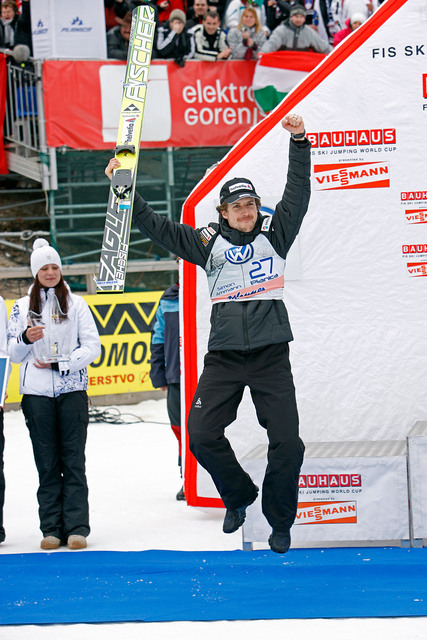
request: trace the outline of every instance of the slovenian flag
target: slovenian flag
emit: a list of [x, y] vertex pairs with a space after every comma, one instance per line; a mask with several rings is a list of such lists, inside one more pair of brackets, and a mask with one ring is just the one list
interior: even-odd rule
[[325, 54], [310, 52], [286, 51], [280, 51], [269, 53], [262, 53], [256, 64], [252, 86], [255, 100], [261, 112], [267, 114], [275, 108], [297, 84], [307, 76], [324, 58]]

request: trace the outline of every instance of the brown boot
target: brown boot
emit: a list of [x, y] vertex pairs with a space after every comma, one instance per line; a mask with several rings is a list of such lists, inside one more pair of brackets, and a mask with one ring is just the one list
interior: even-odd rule
[[47, 535], [49, 536], [45, 536], [41, 542], [40, 547], [45, 550], [50, 550], [57, 549], [59, 548], [61, 544], [61, 540], [57, 537], [52, 535]]
[[68, 538], [68, 548], [74, 550], [83, 549], [87, 547], [87, 542], [85, 537], [81, 535], [70, 535]]

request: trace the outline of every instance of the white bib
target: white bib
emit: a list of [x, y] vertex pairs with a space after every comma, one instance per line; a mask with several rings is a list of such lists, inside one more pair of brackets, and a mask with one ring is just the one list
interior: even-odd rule
[[285, 260], [276, 253], [268, 239], [260, 233], [252, 243], [242, 246], [234, 246], [220, 235], [215, 242], [205, 268], [208, 280], [210, 296], [213, 303], [254, 299], [283, 299]]

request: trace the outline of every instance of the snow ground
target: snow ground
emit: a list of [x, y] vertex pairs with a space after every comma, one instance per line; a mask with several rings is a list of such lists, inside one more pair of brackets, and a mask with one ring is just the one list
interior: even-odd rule
[[[117, 550], [122, 551], [156, 549], [191, 550], [228, 550], [241, 549], [241, 532], [225, 536], [222, 532], [223, 510], [201, 511], [176, 501], [175, 495], [180, 487], [176, 440], [168, 424], [165, 400], [149, 400], [136, 405], [116, 407], [124, 421], [140, 418], [144, 421], [118, 425], [103, 423], [90, 423], [86, 450], [92, 532], [88, 540], [88, 550]], [[204, 640], [229, 640], [244, 636], [246, 640], [258, 640], [260, 636], [285, 638], [296, 636], [300, 640], [316, 639], [341, 640], [423, 640], [427, 637], [427, 618], [402, 618], [368, 619], [290, 620], [139, 623], [0, 626], [0, 640], [53, 640], [60, 636], [62, 640], [131, 640], [143, 638], [150, 640], [178, 640], [203, 636]], [[43, 553], [39, 548], [41, 534], [39, 530], [36, 498], [37, 476], [29, 437], [21, 411], [5, 412], [5, 454], [6, 498], [4, 517], [7, 539], [0, 547], [0, 553]]]

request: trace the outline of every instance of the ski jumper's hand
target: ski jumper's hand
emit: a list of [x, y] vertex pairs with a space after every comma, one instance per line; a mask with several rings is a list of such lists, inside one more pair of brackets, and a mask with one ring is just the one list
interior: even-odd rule
[[121, 166], [119, 160], [116, 158], [112, 158], [105, 169], [105, 173], [107, 177], [111, 180], [112, 179], [113, 171]]
[[302, 117], [296, 114], [291, 113], [285, 116], [281, 121], [282, 127], [288, 131], [292, 134], [296, 134], [303, 133], [305, 129], [304, 124]]

